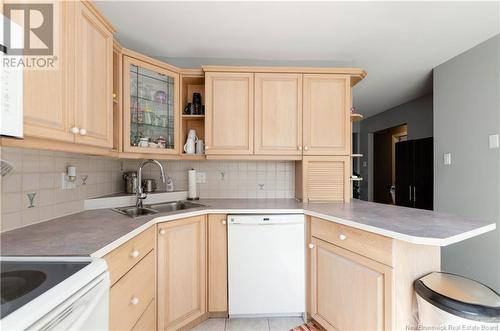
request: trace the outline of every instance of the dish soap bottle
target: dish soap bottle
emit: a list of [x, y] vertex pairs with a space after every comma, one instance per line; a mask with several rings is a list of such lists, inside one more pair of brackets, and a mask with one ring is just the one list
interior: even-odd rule
[[166, 182], [166, 191], [168, 192], [172, 192], [174, 191], [174, 187], [172, 178], [169, 176], [168, 175]]

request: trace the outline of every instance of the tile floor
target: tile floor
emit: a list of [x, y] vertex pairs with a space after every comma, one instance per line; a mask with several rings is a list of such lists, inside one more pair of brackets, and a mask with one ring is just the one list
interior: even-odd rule
[[278, 317], [274, 318], [233, 318], [229, 319], [221, 318], [210, 318], [190, 331], [287, 331], [304, 323], [301, 317]]

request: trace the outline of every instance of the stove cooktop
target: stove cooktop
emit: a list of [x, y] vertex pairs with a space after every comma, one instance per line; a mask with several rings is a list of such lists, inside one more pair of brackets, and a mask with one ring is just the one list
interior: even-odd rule
[[82, 269], [90, 263], [90, 261], [80, 262], [46, 261], [0, 261], [1, 279], [0, 283], [1, 285], [0, 295], [1, 299], [0, 310], [0, 318], [4, 317], [58, 284], [75, 273]]

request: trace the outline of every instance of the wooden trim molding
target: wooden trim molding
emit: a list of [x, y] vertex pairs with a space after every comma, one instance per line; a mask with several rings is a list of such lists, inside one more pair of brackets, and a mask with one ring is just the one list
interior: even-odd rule
[[99, 20], [100, 22], [106, 26], [106, 28], [114, 34], [117, 31], [107, 18], [96, 8], [92, 1], [88, 0], [81, 0], [81, 3], [85, 5]]
[[181, 69], [172, 65], [153, 58], [135, 51], [130, 49], [124, 48], [122, 48], [122, 54], [124, 55], [150, 64], [167, 70], [173, 71], [178, 74], [181, 72]]

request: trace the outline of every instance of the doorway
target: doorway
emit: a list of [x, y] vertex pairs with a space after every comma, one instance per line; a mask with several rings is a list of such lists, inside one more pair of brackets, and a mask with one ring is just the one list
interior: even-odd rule
[[378, 203], [391, 204], [395, 204], [396, 159], [396, 143], [408, 140], [407, 139], [407, 124], [403, 124], [398, 126], [382, 130], [374, 133], [373, 136], [373, 177], [373, 201]]

